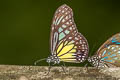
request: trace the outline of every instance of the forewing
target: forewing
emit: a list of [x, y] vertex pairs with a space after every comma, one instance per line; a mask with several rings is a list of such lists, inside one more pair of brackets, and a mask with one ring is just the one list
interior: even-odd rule
[[120, 45], [120, 33], [118, 33], [116, 34], [111, 37], [98, 49], [97, 53], [99, 56], [100, 51], [105, 48], [109, 46], [110, 45]]
[[[53, 20], [51, 27], [51, 40], [50, 38], [51, 42], [51, 52], [52, 54], [56, 54], [56, 50], [55, 52], [56, 48], [60, 42], [61, 40], [65, 39], [66, 35], [67, 36], [63, 31], [67, 28], [70, 26], [71, 26], [68, 22], [69, 21], [72, 19], [72, 12], [71, 7], [70, 9], [67, 5], [63, 5], [59, 7], [56, 11], [54, 15]], [[69, 33], [69, 31], [66, 31], [66, 33]], [[67, 25], [69, 24], [69, 26]]]
[[74, 22], [72, 9], [69, 6], [65, 5], [61, 5], [63, 6], [59, 7], [55, 13], [53, 20], [51, 32], [51, 51], [52, 53], [57, 55], [62, 61], [71, 62], [78, 62], [76, 61], [80, 62], [84, 61], [88, 55], [88, 45], [87, 41], [81, 33], [79, 33], [76, 27], [76, 24]]

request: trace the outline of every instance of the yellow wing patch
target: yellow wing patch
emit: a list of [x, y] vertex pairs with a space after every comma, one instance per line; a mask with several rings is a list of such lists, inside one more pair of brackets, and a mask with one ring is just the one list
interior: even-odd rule
[[57, 51], [57, 53], [62, 49], [63, 45], [63, 43], [61, 43], [58, 48]]
[[64, 55], [59, 57], [60, 59], [65, 58], [74, 58], [73, 53], [68, 53]]
[[68, 52], [69, 51], [73, 48], [74, 48], [74, 44], [70, 44], [72, 45], [66, 46], [62, 49], [58, 55], [59, 56], [63, 54]]
[[[59, 54], [56, 56], [60, 56], [63, 55], [63, 54], [68, 52], [69, 51], [76, 46], [73, 46], [75, 45], [70, 43], [70, 41], [66, 46], [64, 43], [64, 46], [62, 41], [57, 50], [57, 54]], [[67, 40], [65, 43], [68, 42]], [[61, 50], [61, 51], [60, 52], [60, 50]], [[58, 52], [59, 52], [60, 53], [58, 53]]]
[[[69, 53], [75, 53], [76, 51], [76, 49], [72, 49]], [[74, 46], [74, 48], [75, 48], [75, 47]]]
[[62, 61], [67, 62], [71, 62], [75, 63], [76, 62], [77, 63], [76, 59], [59, 59]]
[[[78, 50], [76, 50], [77, 46], [75, 46], [73, 42], [70, 42], [66, 41], [65, 43], [61, 42], [57, 50], [57, 54], [58, 54], [57, 56], [63, 61], [68, 62], [72, 62], [73, 61], [74, 62], [76, 60], [74, 54], [75, 56], [75, 52]], [[58, 53], [58, 52], [59, 52], [60, 53]]]

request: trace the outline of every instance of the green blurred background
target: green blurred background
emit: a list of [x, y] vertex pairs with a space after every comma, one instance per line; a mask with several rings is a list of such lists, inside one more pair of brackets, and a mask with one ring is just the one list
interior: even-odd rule
[[[34, 61], [38, 60], [39, 59], [48, 57], [50, 55], [49, 40], [50, 36], [50, 31], [53, 15], [57, 8], [63, 4], [67, 4], [68, 5], [73, 9], [74, 13], [74, 18], [78, 29], [87, 39], [89, 43], [90, 49], [90, 54], [94, 55], [94, 53], [109, 37], [118, 32], [120, 32], [120, 1], [118, 0], [1, 0], [0, 3], [0, 64], [5, 64], [26, 65], [33, 65]], [[82, 64], [67, 64], [68, 66], [71, 65], [82, 66], [86, 63]], [[39, 65], [47, 65], [46, 61], [42, 61]], [[94, 44], [96, 46], [93, 48]]]

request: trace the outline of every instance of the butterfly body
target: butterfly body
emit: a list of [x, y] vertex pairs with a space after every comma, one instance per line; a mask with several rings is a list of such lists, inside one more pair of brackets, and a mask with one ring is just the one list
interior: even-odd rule
[[93, 66], [98, 67], [120, 67], [120, 33], [118, 33], [114, 35], [105, 42], [98, 50], [94, 56], [88, 58], [88, 60]]
[[56, 11], [54, 15], [53, 20], [51, 27], [50, 44], [51, 49], [51, 53], [50, 57], [48, 57], [47, 61], [48, 63], [53, 62], [55, 64], [59, 64], [61, 61], [66, 62], [76, 63], [80, 63], [85, 61], [88, 55], [88, 51], [89, 52], [87, 40], [85, 38], [82, 34], [78, 32], [76, 25], [74, 21], [72, 9], [68, 6], [65, 4], [61, 6], [56, 10]]
[[[74, 21], [73, 14], [73, 12], [71, 8], [65, 4], [61, 6], [56, 10], [56, 11], [54, 15], [51, 27], [50, 40], [50, 49], [51, 53], [49, 57], [47, 58], [46, 62], [48, 62], [50, 66], [50, 63], [54, 63], [51, 65], [59, 64], [61, 62], [79, 63], [80, 63], [84, 62], [87, 58], [88, 57], [89, 49], [88, 43], [86, 39], [82, 34], [78, 32], [76, 25]], [[39, 62], [46, 59], [46, 58], [38, 60], [35, 63], [35, 65]]]
[[60, 59], [55, 55], [52, 55], [48, 57], [47, 60], [48, 63], [59, 64], [60, 63]]
[[88, 61], [95, 67], [99, 68], [103, 67], [107, 67], [104, 62], [105, 61], [102, 61], [98, 55], [94, 55], [94, 56], [88, 58]]

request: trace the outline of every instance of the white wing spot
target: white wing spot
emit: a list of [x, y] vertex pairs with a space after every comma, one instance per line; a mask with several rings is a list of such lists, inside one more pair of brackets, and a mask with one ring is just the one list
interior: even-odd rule
[[81, 57], [81, 55], [78, 56]]
[[61, 10], [58, 11], [61, 12]]
[[110, 46], [108, 46], [108, 49], [110, 49]]
[[62, 22], [65, 22], [65, 19], [63, 19]]
[[88, 49], [86, 46], [85, 49]]
[[82, 46], [84, 46], [83, 44]]
[[66, 12], [64, 11], [63, 9], [62, 13]]
[[120, 51], [117, 52], [120, 54]]
[[84, 58], [86, 56], [81, 56]]
[[71, 30], [72, 30], [72, 27], [68, 28]]
[[68, 8], [65, 8], [66, 11]]
[[61, 7], [64, 8], [66, 6]]
[[66, 22], [66, 24], [69, 24], [69, 22]]
[[75, 38], [76, 40], [80, 40], [76, 37]]
[[54, 30], [54, 27], [52, 27], [52, 30]]
[[116, 50], [115, 48], [114, 52], [118, 51]]
[[57, 17], [55, 14], [55, 19]]
[[66, 16], [66, 19], [68, 19], [68, 16]]
[[74, 22], [69, 22], [72, 24]]
[[81, 59], [84, 60], [84, 58]]
[[118, 48], [120, 46], [115, 46]]
[[83, 41], [83, 44], [85, 44], [85, 41]]
[[75, 27], [73, 27], [73, 30], [75, 30]]
[[78, 42], [75, 43], [78, 44]]
[[115, 47], [110, 48], [113, 49], [115, 49]]
[[82, 49], [85, 49], [83, 46]]
[[82, 44], [82, 41], [80, 39], [80, 44]]
[[75, 34], [77, 31], [74, 31]]
[[69, 37], [69, 39], [72, 39], [72, 37]]

